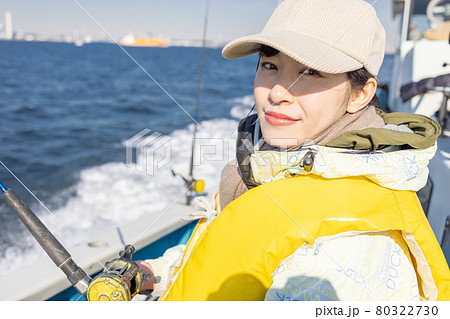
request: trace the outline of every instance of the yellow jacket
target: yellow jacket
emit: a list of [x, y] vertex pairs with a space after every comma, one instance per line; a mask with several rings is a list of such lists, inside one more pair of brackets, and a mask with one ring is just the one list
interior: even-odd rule
[[330, 179], [312, 175], [308, 175], [270, 182], [251, 189], [230, 204], [209, 225], [205, 220], [201, 220], [188, 243], [181, 264], [175, 271], [167, 289], [159, 300], [263, 300], [266, 293], [272, 282], [271, 274], [282, 261], [305, 243], [312, 245], [316, 239], [352, 232], [366, 232], [395, 230], [400, 231], [409, 251], [417, 276], [421, 300], [450, 300], [450, 271], [437, 241], [414, 192], [389, 189], [378, 185], [364, 177], [350, 177]]

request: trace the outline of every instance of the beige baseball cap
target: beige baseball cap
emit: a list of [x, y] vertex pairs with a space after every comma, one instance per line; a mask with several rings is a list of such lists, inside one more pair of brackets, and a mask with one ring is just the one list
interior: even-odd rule
[[262, 31], [257, 34], [242, 37], [232, 41], [225, 46], [222, 53], [225, 58], [233, 59], [243, 57], [258, 52], [261, 44], [267, 45], [276, 49], [297, 61], [316, 70], [335, 74], [348, 72], [364, 67], [372, 74], [376, 76], [383, 61], [385, 50], [385, 31], [372, 6], [363, 0], [284, 0], [277, 7]]

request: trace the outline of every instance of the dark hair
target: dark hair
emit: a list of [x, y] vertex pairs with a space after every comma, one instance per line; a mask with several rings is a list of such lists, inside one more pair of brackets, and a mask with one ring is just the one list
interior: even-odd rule
[[275, 49], [272, 47], [262, 44], [261, 45], [259, 51], [261, 56], [261, 54], [268, 57], [269, 57], [273, 56], [279, 53], [279, 50]]
[[[357, 92], [361, 90], [365, 85], [370, 78], [378, 79], [363, 67], [362, 68], [352, 71], [347, 72], [347, 76], [350, 82], [350, 85], [353, 92]], [[278, 50], [266, 45], [261, 44], [259, 50], [259, 54], [260, 58], [263, 55], [267, 57], [271, 57], [279, 53]], [[371, 101], [370, 101], [368, 105], [372, 105], [379, 108], [379, 102], [378, 98], [375, 94]], [[258, 65], [259, 67], [259, 60]]]

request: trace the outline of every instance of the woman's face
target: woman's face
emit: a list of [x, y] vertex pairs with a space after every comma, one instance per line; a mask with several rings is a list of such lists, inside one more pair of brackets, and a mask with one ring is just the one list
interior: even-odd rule
[[350, 84], [346, 74], [332, 74], [320, 72], [307, 68], [281, 52], [271, 57], [261, 56], [254, 82], [254, 94], [257, 111], [263, 135], [266, 141], [271, 145], [283, 148], [304, 144], [305, 141], [310, 141], [344, 115], [351, 95]]

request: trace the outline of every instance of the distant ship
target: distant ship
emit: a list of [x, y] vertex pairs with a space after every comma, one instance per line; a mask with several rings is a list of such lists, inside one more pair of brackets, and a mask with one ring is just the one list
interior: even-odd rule
[[130, 34], [126, 36], [121, 40], [120, 45], [124, 46], [145, 47], [168, 47], [168, 42], [155, 38], [135, 38], [134, 35]]

